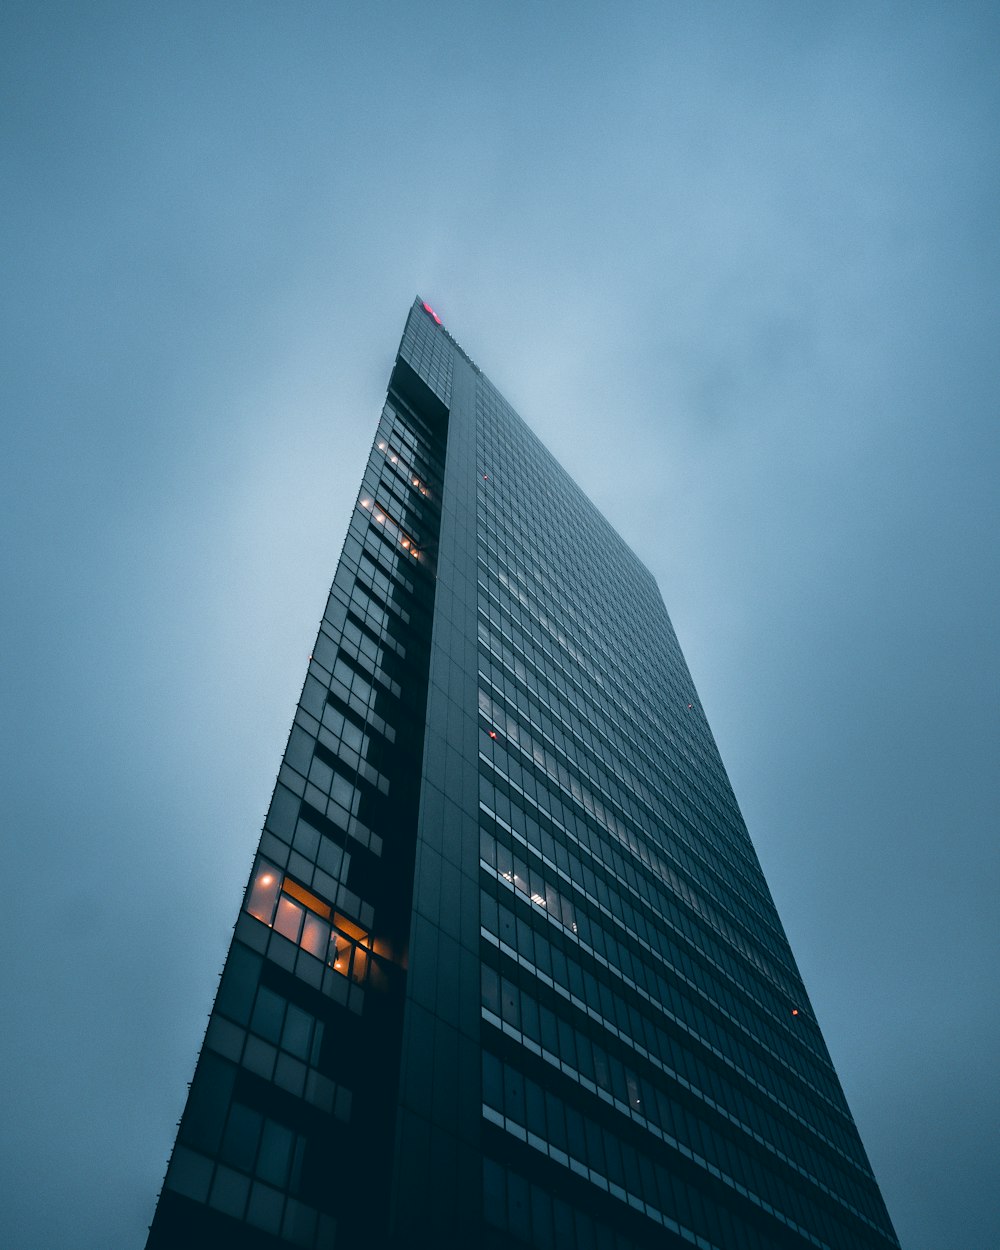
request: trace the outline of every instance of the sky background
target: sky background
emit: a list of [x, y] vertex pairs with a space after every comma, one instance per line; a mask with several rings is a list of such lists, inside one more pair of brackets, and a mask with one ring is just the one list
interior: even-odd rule
[[2, 910], [0, 1192], [4, 1244], [15, 1250], [141, 1248], [410, 300], [419, 292], [652, 569], [669, 608], [904, 1250], [994, 1250], [1000, 1242], [1000, 1079], [996, 478], [1000, 467], [1000, 6], [962, 3], [339, 3], [7, 3], [0, 28], [2, 323], [0, 462], [5, 905]]

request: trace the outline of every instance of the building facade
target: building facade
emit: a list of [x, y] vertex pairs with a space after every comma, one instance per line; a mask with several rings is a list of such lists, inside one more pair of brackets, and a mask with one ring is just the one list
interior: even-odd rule
[[718, 1250], [854, 1250], [898, 1245], [654, 579], [425, 305], [411, 308], [147, 1243], [149, 1250], [205, 1244], [254, 1248], [450, 1246]]

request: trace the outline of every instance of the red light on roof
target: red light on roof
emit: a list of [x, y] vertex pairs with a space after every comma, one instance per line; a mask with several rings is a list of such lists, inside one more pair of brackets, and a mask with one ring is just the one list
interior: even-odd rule
[[434, 321], [438, 325], [442, 325], [441, 319], [431, 306], [427, 302], [422, 302], [422, 306], [424, 310]]
[[798, 1008], [793, 1008], [791, 1014], [794, 1016], [798, 1016], [799, 1012]]

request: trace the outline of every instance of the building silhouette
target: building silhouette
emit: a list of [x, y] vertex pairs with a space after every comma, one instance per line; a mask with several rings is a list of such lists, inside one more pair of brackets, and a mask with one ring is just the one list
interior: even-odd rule
[[653, 577], [419, 299], [411, 308], [147, 1243], [159, 1247], [537, 1247], [857, 1250], [898, 1244]]

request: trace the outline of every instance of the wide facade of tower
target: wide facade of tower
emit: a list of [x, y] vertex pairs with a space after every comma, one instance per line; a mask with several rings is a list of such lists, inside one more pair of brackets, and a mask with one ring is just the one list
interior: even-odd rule
[[653, 577], [419, 299], [411, 308], [147, 1242], [148, 1250], [170, 1247], [540, 1247], [858, 1250], [898, 1244]]

